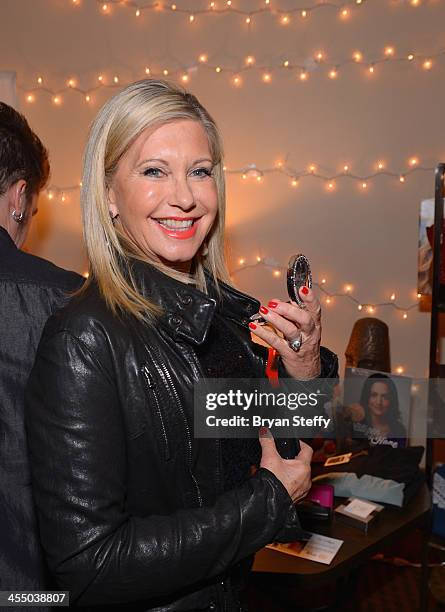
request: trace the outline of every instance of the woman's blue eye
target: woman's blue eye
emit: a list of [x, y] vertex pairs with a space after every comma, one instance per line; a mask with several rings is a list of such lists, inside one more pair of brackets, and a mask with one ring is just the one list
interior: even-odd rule
[[206, 177], [211, 177], [212, 175], [212, 169], [208, 168], [198, 168], [194, 170], [193, 169], [192, 173], [194, 176], [203, 177], [208, 176]]
[[152, 167], [151, 167], [144, 170], [143, 173], [145, 176], [156, 177], [160, 177], [163, 173], [163, 172], [160, 168]]

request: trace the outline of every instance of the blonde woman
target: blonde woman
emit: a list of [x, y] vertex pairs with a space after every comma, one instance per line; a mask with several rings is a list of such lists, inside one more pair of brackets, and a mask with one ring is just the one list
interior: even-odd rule
[[[193, 438], [193, 384], [201, 377], [262, 377], [265, 366], [264, 350], [251, 341], [248, 322], [260, 303], [230, 287], [223, 252], [224, 212], [224, 182], [221, 139], [214, 121], [194, 96], [164, 81], [145, 80], [132, 84], [106, 103], [91, 128], [84, 158], [82, 205], [85, 236], [90, 263], [89, 282], [76, 299], [47, 324], [29, 386], [27, 422], [33, 469], [33, 482], [43, 544], [51, 572], [59, 588], [68, 589], [76, 605], [114, 605], [123, 610], [242, 610], [240, 590], [253, 553], [273, 540], [292, 541], [301, 533], [293, 502], [305, 495], [309, 487], [311, 450], [304, 443], [298, 457], [283, 461], [267, 431], [260, 437], [260, 468], [250, 477], [251, 446], [240, 444], [234, 457], [233, 448], [213, 439]], [[307, 311], [275, 300], [274, 309], [262, 314], [284, 333], [285, 339], [272, 338], [289, 376], [305, 379], [334, 373], [337, 359], [327, 351], [320, 352], [319, 305], [311, 291], [306, 294]], [[295, 353], [286, 341], [303, 332], [303, 349]], [[258, 335], [270, 340], [267, 330], [257, 329]]]

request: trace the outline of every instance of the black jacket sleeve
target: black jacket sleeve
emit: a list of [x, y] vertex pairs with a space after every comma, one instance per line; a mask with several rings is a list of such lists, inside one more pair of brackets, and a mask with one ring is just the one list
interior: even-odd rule
[[[253, 553], [272, 541], [286, 522], [292, 501], [283, 485], [269, 470], [262, 468], [243, 485], [220, 496], [213, 507], [182, 509], [165, 516], [135, 517], [125, 511], [126, 483], [126, 444], [120, 403], [109, 365], [101, 354], [101, 361], [82, 340], [65, 331], [60, 331], [42, 340], [28, 387], [26, 420], [31, 459], [33, 484], [43, 545], [49, 566], [60, 588], [69, 590], [73, 601], [81, 605], [116, 603], [135, 600], [161, 596], [221, 573], [232, 564]], [[297, 539], [298, 525], [287, 533], [289, 540]]]

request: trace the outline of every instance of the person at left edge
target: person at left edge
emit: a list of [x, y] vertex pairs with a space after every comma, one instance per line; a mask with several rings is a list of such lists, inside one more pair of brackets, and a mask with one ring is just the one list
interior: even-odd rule
[[65, 303], [67, 295], [80, 287], [83, 278], [75, 273], [66, 271], [45, 260], [22, 251], [33, 217], [36, 213], [39, 193], [47, 183], [50, 168], [46, 149], [30, 128], [25, 118], [8, 105], [0, 102], [0, 591], [44, 590], [48, 588], [44, 563], [39, 543], [32, 499], [29, 466], [24, 425], [24, 391], [44, 324], [50, 315]]

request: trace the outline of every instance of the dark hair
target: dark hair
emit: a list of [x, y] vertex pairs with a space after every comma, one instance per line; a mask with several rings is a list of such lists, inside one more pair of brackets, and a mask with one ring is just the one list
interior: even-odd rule
[[26, 180], [26, 196], [28, 201], [33, 195], [38, 193], [46, 184], [49, 177], [50, 169], [47, 151], [38, 137], [30, 128], [24, 116], [11, 107], [4, 103], [0, 102], [0, 195], [4, 194], [11, 186], [19, 180]]
[[365, 411], [365, 421], [367, 425], [372, 426], [371, 417], [369, 413], [368, 405], [372, 387], [375, 383], [380, 382], [384, 383], [388, 388], [389, 408], [387, 414], [387, 420], [390, 428], [390, 432], [396, 432], [398, 433], [405, 430], [404, 426], [401, 420], [397, 390], [393, 380], [384, 374], [376, 373], [369, 376], [364, 383], [361, 393], [360, 403]]

